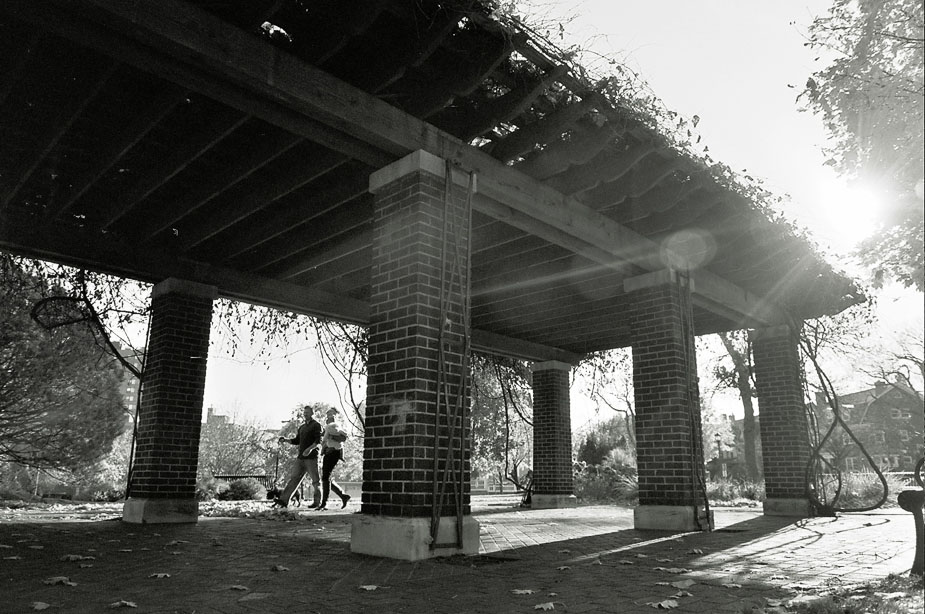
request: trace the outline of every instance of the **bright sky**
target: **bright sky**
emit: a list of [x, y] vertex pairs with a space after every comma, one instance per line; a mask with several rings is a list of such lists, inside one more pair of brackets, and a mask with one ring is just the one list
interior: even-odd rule
[[821, 147], [826, 143], [821, 121], [807, 112], [799, 112], [796, 99], [808, 76], [820, 67], [813, 61], [816, 53], [804, 45], [806, 33], [814, 15], [825, 14], [831, 0], [778, 0], [774, 2], [731, 0], [651, 0], [647, 2], [621, 2], [610, 0], [585, 0], [572, 9], [580, 14], [568, 27], [578, 44], [591, 44], [594, 49], [615, 58], [639, 73], [665, 105], [687, 117], [700, 116], [698, 129], [713, 158], [762, 180], [773, 193], [791, 195], [793, 206], [785, 213], [800, 225], [809, 229], [821, 246], [844, 254], [869, 231], [877, 208], [864, 190], [852, 190], [825, 165]]
[[[640, 73], [667, 107], [689, 117], [700, 116], [698, 129], [713, 158], [762, 180], [771, 191], [793, 197], [786, 215], [810, 231], [822, 248], [829, 253], [846, 254], [871, 228], [877, 205], [863, 190], [851, 189], [825, 166], [821, 149], [825, 139], [820, 120], [799, 110], [795, 99], [814, 68], [814, 53], [802, 43], [813, 16], [825, 13], [831, 0], [779, 0], [772, 2], [733, 0], [650, 0], [646, 2], [626, 2], [617, 0], [535, 1], [543, 15], [579, 15], [565, 29], [573, 34], [565, 43], [593, 44], [595, 51], [606, 53]], [[295, 342], [298, 353], [271, 361], [268, 368], [241, 363], [245, 356], [230, 359], [216, 347], [210, 354], [205, 406], [214, 405], [218, 411], [238, 411], [275, 426], [298, 404], [322, 400], [337, 405], [337, 393], [314, 352]], [[896, 291], [886, 300], [891, 322], [922, 313], [922, 294]], [[589, 418], [587, 403], [573, 398], [573, 425], [584, 424]], [[839, 267], [846, 267], [844, 256], [832, 261]]]

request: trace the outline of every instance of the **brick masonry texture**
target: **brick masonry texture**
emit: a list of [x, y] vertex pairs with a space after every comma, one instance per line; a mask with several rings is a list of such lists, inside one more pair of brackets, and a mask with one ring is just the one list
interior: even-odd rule
[[702, 436], [693, 329], [684, 323], [691, 321], [685, 312], [691, 309], [689, 289], [674, 282], [633, 291], [630, 309], [631, 317], [634, 392], [636, 408], [637, 461], [639, 480], [639, 505], [702, 505], [703, 490], [700, 479], [703, 463]]
[[759, 425], [762, 448], [766, 495], [768, 499], [781, 498], [790, 499], [807, 497], [805, 486], [805, 474], [810, 452], [807, 423], [804, 401], [797, 337], [787, 326], [754, 331], [752, 335], [756, 382], [760, 415]]
[[[402, 517], [431, 516], [436, 495], [441, 516], [456, 514], [454, 491], [458, 486], [464, 513], [469, 514], [468, 368], [464, 374], [465, 334], [467, 326], [463, 298], [469, 274], [467, 255], [468, 226], [465, 188], [453, 185], [449, 205], [445, 204], [445, 179], [417, 170], [380, 188], [375, 195], [371, 284], [367, 400], [362, 513]], [[444, 211], [448, 211], [448, 230], [444, 232]], [[435, 449], [438, 460], [436, 479], [434, 469]], [[446, 377], [440, 378], [441, 359]], [[443, 353], [440, 343], [443, 326]]]
[[567, 369], [551, 368], [549, 369], [535, 369], [532, 374], [534, 450], [533, 485], [535, 494], [573, 494], [572, 476], [572, 457], [569, 388], [569, 373]]
[[193, 499], [195, 495], [198, 454], [212, 306], [212, 299], [175, 292], [153, 297], [151, 331], [139, 417], [137, 447], [131, 485], [131, 498], [166, 498]]

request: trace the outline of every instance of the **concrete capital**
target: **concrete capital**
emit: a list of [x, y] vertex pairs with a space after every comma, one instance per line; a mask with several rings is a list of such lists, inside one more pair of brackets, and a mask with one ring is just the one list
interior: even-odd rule
[[[381, 190], [387, 185], [409, 174], [419, 171], [427, 172], [440, 178], [446, 177], [446, 164], [444, 159], [423, 150], [417, 150], [371, 174], [369, 178], [369, 191], [374, 194]], [[462, 169], [454, 167], [451, 172], [454, 183], [467, 188], [469, 184], [469, 173]], [[473, 176], [473, 192], [477, 191], [477, 184]]]
[[[678, 273], [676, 269], [667, 268], [633, 277], [624, 280], [624, 291], [629, 292], [676, 283], [678, 280]], [[691, 278], [689, 281], [691, 292], [694, 292], [694, 283]]]
[[550, 360], [552, 361], [537, 362], [533, 363], [531, 370], [532, 372], [552, 370], [557, 370], [569, 372], [573, 367], [573, 365], [562, 361]]
[[757, 329], [753, 329], [749, 331], [749, 337], [752, 341], [770, 338], [776, 338], [792, 336], [796, 337], [796, 331], [786, 324], [776, 326]]
[[152, 291], [152, 298], [174, 293], [178, 293], [186, 295], [212, 299], [213, 300], [218, 297], [217, 287], [213, 286], [176, 278], [168, 278], [155, 285]]

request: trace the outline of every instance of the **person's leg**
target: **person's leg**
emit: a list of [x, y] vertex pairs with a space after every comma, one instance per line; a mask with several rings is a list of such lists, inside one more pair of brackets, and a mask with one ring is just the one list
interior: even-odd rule
[[317, 508], [320, 504], [321, 496], [318, 461], [318, 456], [316, 453], [312, 458], [306, 459], [305, 463], [307, 472], [313, 488], [313, 501], [309, 508]]
[[338, 460], [337, 455], [335, 450], [330, 450], [323, 456], [321, 481], [322, 487], [322, 499], [318, 510], [326, 509], [326, 504], [329, 494], [331, 479], [331, 473]]
[[[345, 508], [350, 498], [335, 481], [332, 475], [329, 477], [330, 489], [332, 491], [340, 497], [342, 501], [342, 509]], [[343, 460], [342, 450], [336, 450], [336, 457], [332, 465], [332, 472], [337, 463]]]
[[283, 491], [280, 495], [277, 503], [283, 506], [288, 506], [292, 495], [302, 480], [305, 474], [305, 467], [302, 459], [293, 459], [290, 471], [290, 477]]

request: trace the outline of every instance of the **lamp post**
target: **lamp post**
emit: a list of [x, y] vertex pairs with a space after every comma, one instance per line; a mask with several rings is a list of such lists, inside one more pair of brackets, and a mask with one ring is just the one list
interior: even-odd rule
[[721, 460], [722, 459], [721, 444], [721, 437], [719, 433], [715, 433], [714, 436], [715, 441], [717, 450], [717, 458]]

